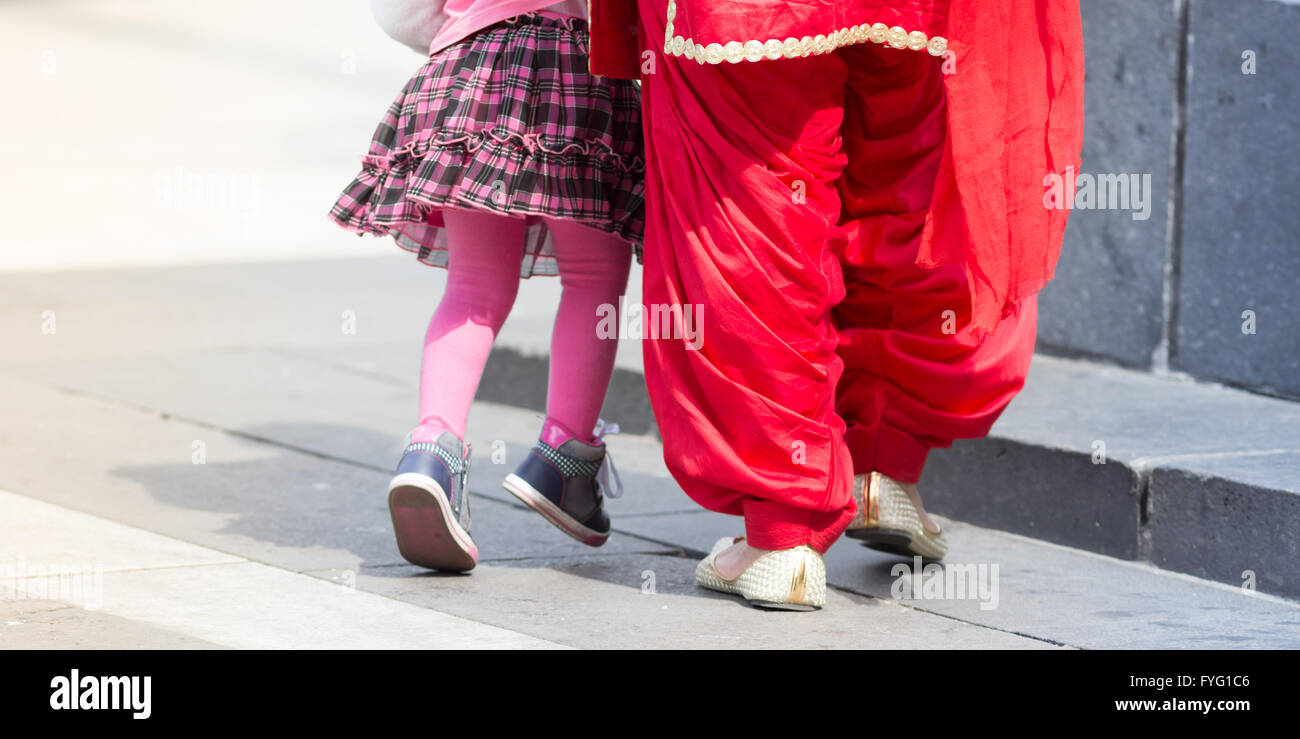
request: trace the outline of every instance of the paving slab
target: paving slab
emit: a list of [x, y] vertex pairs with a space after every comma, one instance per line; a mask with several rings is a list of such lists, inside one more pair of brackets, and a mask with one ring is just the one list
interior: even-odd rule
[[221, 649], [225, 647], [184, 633], [96, 611], [88, 610], [57, 601], [41, 600], [0, 601], [0, 650], [73, 650], [77, 651], [145, 649], [156, 650]]
[[[1026, 386], [992, 429], [997, 437], [1092, 454], [1096, 442], [1102, 442], [1106, 460], [1145, 465], [1169, 456], [1190, 460], [1199, 455], [1282, 449], [1300, 449], [1300, 436], [1289, 432], [1300, 429], [1300, 404], [1217, 385], [1163, 377], [1113, 367], [1040, 356], [1035, 358]], [[1290, 479], [1289, 483], [1300, 486], [1300, 480]]]
[[63, 568], [94, 568], [101, 572], [108, 572], [166, 566], [170, 567], [241, 562], [241, 558], [159, 535], [127, 529], [97, 517], [61, 508], [30, 498], [0, 491], [0, 507], [6, 514], [0, 521], [0, 541], [4, 542], [5, 558], [0, 558], [0, 573], [7, 577], [19, 577], [19, 572], [32, 573], [35, 567], [56, 570]]
[[251, 562], [241, 564], [116, 573], [105, 576], [106, 611], [132, 620], [157, 623], [235, 648], [248, 649], [520, 649], [553, 648], [557, 645], [519, 633], [377, 595], [356, 588]]
[[[1300, 646], [1300, 603], [1177, 575], [1150, 566], [1097, 555], [938, 517], [949, 533], [951, 550], [940, 570], [923, 565], [918, 573], [913, 560], [870, 550], [845, 537], [826, 554], [829, 584], [842, 592], [865, 595], [1009, 633], [1027, 634], [1049, 642], [1096, 649], [1267, 648]], [[615, 527], [641, 536], [671, 540], [697, 556], [719, 538], [743, 534], [743, 524], [735, 518], [701, 511], [691, 514], [619, 518]], [[945, 587], [939, 589], [931, 577], [939, 577]], [[923, 577], [914, 590], [913, 574]]]
[[[26, 561], [21, 569], [3, 574], [0, 603], [7, 611], [32, 612], [32, 604], [54, 599], [83, 610], [196, 638], [196, 646], [207, 643], [247, 649], [282, 648], [346, 649], [447, 648], [477, 648], [496, 649], [549, 648], [556, 645], [520, 634], [360, 591], [352, 581], [338, 584], [205, 549], [155, 533], [0, 490], [0, 520], [23, 521], [26, 517], [77, 533], [80, 548], [95, 566], [68, 571], [65, 553], [54, 542], [29, 550], [30, 538], [0, 542], [0, 561], [28, 555], [52, 560], [45, 567]], [[90, 626], [69, 621], [67, 627], [71, 635], [99, 624], [92, 615]], [[121, 558], [124, 551], [135, 555], [131, 560]]]
[[[908, 579], [916, 569], [916, 563], [868, 550], [846, 538], [837, 543], [827, 557], [830, 581], [855, 592], [898, 598], [900, 602], [934, 613], [1015, 633], [1029, 633], [1041, 638], [1090, 649], [1182, 649], [1295, 648], [1300, 645], [1300, 604], [1252, 591], [1172, 576], [1149, 565], [1121, 561], [1008, 534], [947, 521], [953, 547], [940, 572], [922, 567], [923, 582], [914, 592]], [[931, 593], [927, 579], [942, 578], [946, 586]]]
[[357, 579], [359, 587], [412, 603], [423, 604], [476, 621], [492, 624], [512, 624], [539, 637], [582, 648], [683, 649], [894, 649], [977, 648], [1018, 649], [1061, 648], [1043, 641], [988, 629], [902, 607], [889, 602], [836, 591], [829, 593], [826, 608], [816, 613], [766, 612], [751, 608], [732, 597], [700, 590], [694, 583], [694, 559], [659, 555], [592, 556], [573, 559], [524, 561], [480, 567], [472, 577], [440, 577], [415, 571], [374, 573], [364, 569]]
[[[385, 495], [395, 450], [379, 468], [354, 459], [331, 459], [313, 450], [297, 451], [279, 444], [226, 433], [213, 425], [199, 426], [164, 414], [60, 391], [10, 376], [0, 383], [0, 404], [8, 411], [0, 425], [0, 486], [233, 554], [295, 570], [324, 567], [356, 568], [402, 562], [393, 542]], [[538, 526], [537, 515], [511, 503], [509, 494], [498, 487], [473, 502], [478, 543], [499, 557], [559, 556], [586, 551], [584, 546], [547, 526]], [[606, 546], [612, 552], [661, 551], [658, 544], [617, 537]], [[93, 442], [69, 447], [63, 440], [83, 437], [87, 428], [112, 430]], [[475, 477], [499, 485], [488, 465], [480, 465]], [[195, 442], [202, 444], [202, 464], [195, 464]], [[354, 432], [344, 427], [334, 433], [346, 437]], [[522, 411], [508, 425], [518, 425]]]
[[[210, 348], [155, 357], [87, 358], [76, 362], [44, 359], [0, 360], [0, 366], [31, 379], [95, 398], [109, 398], [146, 413], [158, 413], [231, 432], [252, 439], [269, 440], [288, 447], [364, 464], [380, 472], [391, 470], [399, 456], [404, 433], [415, 423], [418, 388], [413, 376], [404, 382], [381, 372], [365, 372], [319, 362], [299, 354], [268, 349]], [[472, 487], [505, 497], [500, 480], [517, 466], [537, 439], [543, 413], [511, 413], [509, 424], [496, 420], [498, 404], [482, 403], [475, 407], [467, 437], [476, 451], [471, 473]], [[662, 449], [653, 440], [630, 433], [607, 437], [619, 471], [630, 482], [648, 470], [660, 473]], [[663, 496], [612, 502], [612, 510], [639, 513], [689, 510], [695, 506], [674, 486]], [[231, 383], [230, 377], [255, 377], [255, 382]], [[479, 433], [480, 428], [493, 430], [491, 434]]]

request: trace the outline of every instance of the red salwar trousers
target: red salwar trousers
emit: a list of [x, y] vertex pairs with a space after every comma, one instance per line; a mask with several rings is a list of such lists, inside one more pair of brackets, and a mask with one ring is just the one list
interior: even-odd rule
[[914, 264], [946, 133], [942, 59], [912, 51], [859, 43], [826, 55], [770, 61], [708, 64], [662, 55], [666, 2], [641, 0], [642, 49], [656, 50], [641, 75], [648, 168], [643, 298], [649, 311], [665, 307], [693, 316], [697, 337], [660, 328], [644, 342], [646, 379], [671, 473], [691, 498], [710, 510], [744, 516], [748, 543], [761, 549], [783, 549], [806, 544], [825, 552], [855, 516], [851, 475], [876, 470], [904, 482], [917, 482], [930, 448], [948, 446], [953, 439], [982, 437], [1021, 387], [1030, 364], [1036, 328], [1035, 298], [1015, 303], [993, 333], [972, 330], [969, 295], [963, 264], [924, 269]]

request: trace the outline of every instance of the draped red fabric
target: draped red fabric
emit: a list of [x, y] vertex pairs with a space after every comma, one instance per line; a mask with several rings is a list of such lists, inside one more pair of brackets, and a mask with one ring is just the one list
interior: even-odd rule
[[[917, 265], [963, 264], [968, 276], [972, 324], [978, 332], [991, 332], [1016, 303], [1038, 292], [1053, 276], [1070, 210], [1046, 197], [1053, 175], [1069, 185], [1078, 166], [1082, 142], [1084, 59], [1078, 0], [914, 0], [910, 2], [880, 2], [876, 0], [674, 0], [673, 33], [699, 44], [796, 39], [828, 35], [847, 27], [878, 22], [947, 39], [944, 65], [949, 131], [917, 259]], [[592, 68], [596, 73], [622, 77], [638, 77], [644, 57], [637, 43], [637, 0], [591, 0]], [[761, 59], [740, 64], [782, 64], [782, 60]], [[697, 61], [678, 55], [670, 61], [693, 65]]]
[[593, 73], [616, 78], [633, 79], [639, 78], [638, 19], [637, 0], [589, 0], [590, 69]]

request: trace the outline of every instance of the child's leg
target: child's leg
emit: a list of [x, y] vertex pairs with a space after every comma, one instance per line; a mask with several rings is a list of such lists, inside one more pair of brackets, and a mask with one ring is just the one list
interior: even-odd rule
[[448, 209], [443, 212], [449, 240], [448, 284], [444, 295], [429, 324], [424, 344], [420, 385], [420, 423], [413, 433], [413, 441], [435, 441], [443, 431], [451, 431], [459, 438], [464, 439], [470, 409], [493, 341], [512, 308], [518, 289], [526, 224], [524, 220], [485, 212]]
[[540, 438], [556, 449], [572, 437], [589, 444], [612, 374], [619, 339], [598, 337], [599, 306], [610, 305], [616, 311], [626, 288], [631, 259], [631, 248], [618, 237], [569, 221], [548, 219], [563, 289], [553, 332], [548, 381], [547, 418]]

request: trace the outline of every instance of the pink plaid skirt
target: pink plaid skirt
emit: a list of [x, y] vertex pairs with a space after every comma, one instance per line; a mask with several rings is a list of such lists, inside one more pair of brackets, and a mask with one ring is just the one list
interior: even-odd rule
[[525, 217], [529, 220], [520, 277], [559, 273], [542, 216], [572, 220], [619, 236], [634, 249], [639, 260], [643, 229], [644, 160], [638, 88], [630, 81], [595, 76], [588, 72], [588, 32], [585, 20], [528, 13], [498, 23], [434, 55], [413, 76], [377, 128], [359, 174], [336, 201], [329, 216], [340, 225], [359, 234], [387, 234], [427, 265], [447, 266], [447, 246], [441, 211], [446, 208], [477, 209]]

